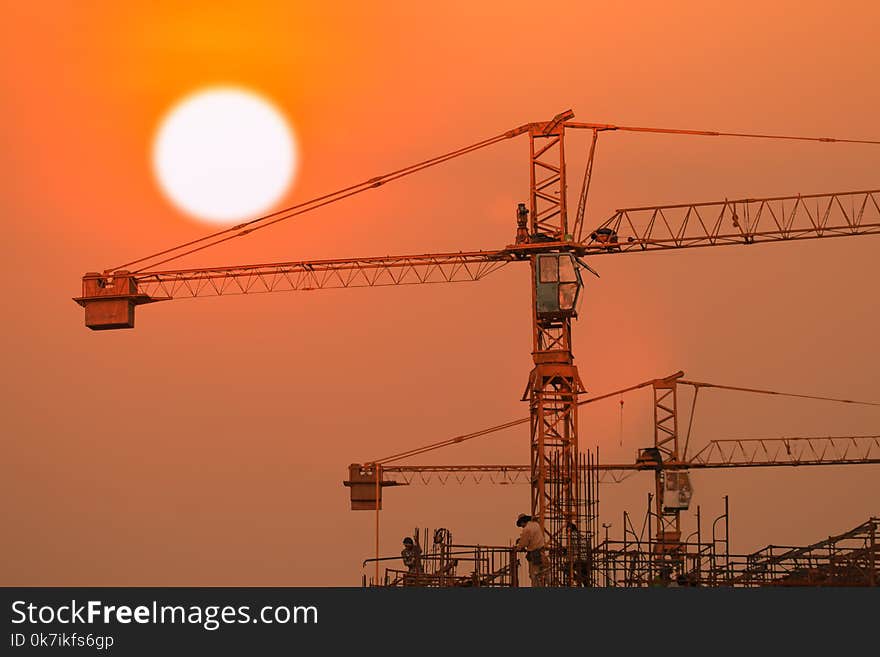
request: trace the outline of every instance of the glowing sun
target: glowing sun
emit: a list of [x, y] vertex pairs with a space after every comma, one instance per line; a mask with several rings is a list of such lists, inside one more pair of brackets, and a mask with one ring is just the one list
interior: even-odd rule
[[185, 97], [165, 115], [156, 134], [153, 146], [153, 164], [156, 177], [164, 193], [181, 210], [198, 219], [217, 224], [228, 224], [265, 213], [283, 196], [295, 176], [297, 165], [297, 146], [294, 132], [281, 113], [266, 99], [245, 89], [224, 87], [206, 89]]

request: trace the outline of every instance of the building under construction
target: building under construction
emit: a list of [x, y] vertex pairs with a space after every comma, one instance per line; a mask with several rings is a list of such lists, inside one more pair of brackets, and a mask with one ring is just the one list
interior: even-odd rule
[[[699, 534], [676, 543], [675, 549], [651, 541], [640, 541], [636, 537], [620, 540], [603, 539], [590, 547], [583, 581], [574, 585], [590, 587], [677, 587], [844, 586], [877, 586], [880, 581], [880, 518], [874, 517], [850, 530], [804, 546], [770, 545], [748, 554], [732, 554], [727, 549], [728, 517], [725, 513], [714, 521], [722, 520], [724, 536], [703, 537]], [[516, 587], [520, 585], [519, 557], [515, 548], [453, 544], [446, 529], [449, 540], [439, 545], [432, 543], [419, 573], [396, 566], [385, 567], [378, 586], [469, 587]], [[375, 586], [375, 579], [363, 575], [364, 586]]]

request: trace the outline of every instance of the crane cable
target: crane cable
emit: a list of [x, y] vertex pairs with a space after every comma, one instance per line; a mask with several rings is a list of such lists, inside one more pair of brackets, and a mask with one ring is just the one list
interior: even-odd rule
[[[383, 465], [409, 457], [414, 456], [445, 447], [464, 442], [529, 422], [531, 418], [526, 417], [470, 433], [461, 435], [434, 443], [411, 449], [368, 462], [375, 465]], [[879, 402], [870, 402], [801, 394], [731, 386], [680, 379], [675, 379], [678, 384], [694, 386], [697, 392], [701, 387], [782, 396], [869, 406], [880, 406]], [[577, 403], [578, 407], [582, 406], [649, 386], [659, 381], [670, 380], [666, 379], [653, 379], [626, 388], [583, 400]], [[692, 412], [688, 429], [688, 443], [690, 436], [690, 431], [693, 420]], [[621, 422], [622, 420], [622, 405], [621, 407]]]
[[[516, 136], [521, 133], [515, 129], [435, 157], [417, 163], [308, 200], [188, 242], [154, 253], [106, 270], [108, 272], [124, 269], [137, 264], [193, 246], [194, 248], [150, 264], [154, 267], [235, 238], [240, 237], [282, 221], [311, 211], [323, 206], [380, 186], [406, 176]], [[144, 271], [147, 264], [134, 272]]]
[[[165, 255], [169, 257], [149, 265], [154, 267], [211, 247], [319, 208], [458, 157], [525, 133], [532, 124], [525, 124], [495, 136], [458, 149], [317, 197], [202, 237], [105, 270], [107, 274]], [[593, 129], [594, 135], [591, 151], [595, 150], [595, 142], [599, 131], [624, 131], [682, 135], [715, 136], [810, 141], [829, 143], [852, 143], [880, 145], [880, 141], [868, 140], [794, 136], [645, 127], [621, 126], [607, 124], [564, 122], [564, 127]], [[169, 255], [191, 246], [194, 248], [173, 255]], [[147, 264], [131, 273], [143, 272]], [[586, 205], [584, 197], [578, 205]], [[585, 184], [588, 191], [589, 182], [587, 178]]]
[[880, 145], [880, 140], [851, 139], [822, 137], [815, 137], [784, 135], [729, 132], [683, 129], [625, 126], [619, 126], [611, 124], [581, 123], [569, 122], [564, 125], [569, 128], [588, 129], [596, 131], [622, 131], [664, 134], [701, 136], [713, 136], [785, 140], [808, 141], [827, 143], [846, 143]]
[[701, 388], [713, 388], [725, 390], [798, 398], [868, 406], [880, 406], [880, 403], [817, 396], [749, 388], [692, 381], [684, 379], [678, 379], [678, 384], [694, 386], [694, 395], [690, 413], [686, 438], [682, 455], [683, 460], [687, 460], [687, 454], [698, 396]]
[[702, 388], [712, 388], [744, 392], [791, 397], [859, 405], [874, 406], [880, 406], [880, 402], [871, 402], [818, 396], [749, 388], [723, 385], [692, 381], [683, 379], [678, 379], [679, 384], [694, 386], [697, 389]]
[[828, 143], [840, 143], [880, 145], [879, 140], [847, 139], [823, 137], [813, 137], [713, 131], [701, 130], [629, 126], [620, 126], [607, 124], [566, 122], [565, 127], [577, 129], [590, 129], [593, 133], [584, 174], [574, 226], [576, 242], [582, 241], [582, 234], [583, 222], [590, 185], [595, 157], [595, 153], [599, 132], [610, 131], [620, 131], [646, 133], [697, 136], [710, 136], [781, 140], [806, 141]]
[[[527, 417], [515, 420], [474, 432], [461, 435], [435, 443], [412, 449], [369, 462], [373, 464], [381, 465], [420, 454], [463, 442], [508, 428], [529, 422], [531, 418]], [[659, 380], [653, 379], [632, 386], [577, 402], [577, 406], [582, 406], [652, 385]]]

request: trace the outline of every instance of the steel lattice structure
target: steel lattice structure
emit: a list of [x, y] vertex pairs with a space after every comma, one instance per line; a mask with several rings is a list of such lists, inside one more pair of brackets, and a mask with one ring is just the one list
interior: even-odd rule
[[[611, 252], [625, 252], [756, 243], [873, 234], [880, 234], [880, 190], [776, 197], [624, 209], [618, 210], [591, 235], [587, 244], [595, 250]], [[601, 242], [601, 229], [610, 230], [618, 237], [614, 243]]]
[[[857, 465], [880, 464], [880, 435], [859, 435], [855, 436], [832, 436], [765, 438], [747, 438], [712, 440], [686, 460], [665, 460], [656, 470], [688, 470], [754, 467], [791, 467], [829, 465]], [[462, 465], [396, 465], [380, 466], [383, 474], [405, 484], [457, 483], [523, 484], [529, 482], [530, 466], [511, 464], [466, 464]], [[600, 464], [593, 466], [601, 483], [620, 483], [638, 473], [656, 469], [644, 463], [635, 462], [627, 464]]]
[[249, 294], [286, 291], [304, 291], [337, 288], [372, 287], [434, 283], [478, 281], [513, 260], [513, 255], [504, 251], [459, 253], [280, 263], [203, 269], [145, 272], [135, 276], [138, 290], [154, 299]]
[[807, 546], [788, 546], [770, 545], [751, 554], [733, 557], [727, 571], [727, 584], [734, 586], [877, 586], [880, 581], [880, 518], [875, 517], [846, 532], [829, 537]]

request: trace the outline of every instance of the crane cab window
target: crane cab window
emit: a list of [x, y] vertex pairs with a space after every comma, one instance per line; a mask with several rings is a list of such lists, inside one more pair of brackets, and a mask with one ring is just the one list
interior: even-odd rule
[[575, 283], [578, 281], [575, 264], [573, 258], [568, 255], [546, 255], [538, 257], [539, 275], [539, 283]]
[[547, 256], [539, 256], [538, 260], [539, 268], [539, 281], [542, 283], [555, 283], [559, 281], [559, 260], [557, 256], [553, 255], [549, 255]]
[[559, 283], [576, 283], [578, 279], [577, 279], [575, 266], [573, 258], [570, 256], [559, 256], [558, 261], [559, 269], [558, 273]]
[[574, 309], [577, 298], [578, 288], [578, 283], [574, 282], [570, 283], [560, 284], [558, 297], [560, 310], [565, 311], [570, 311]]

